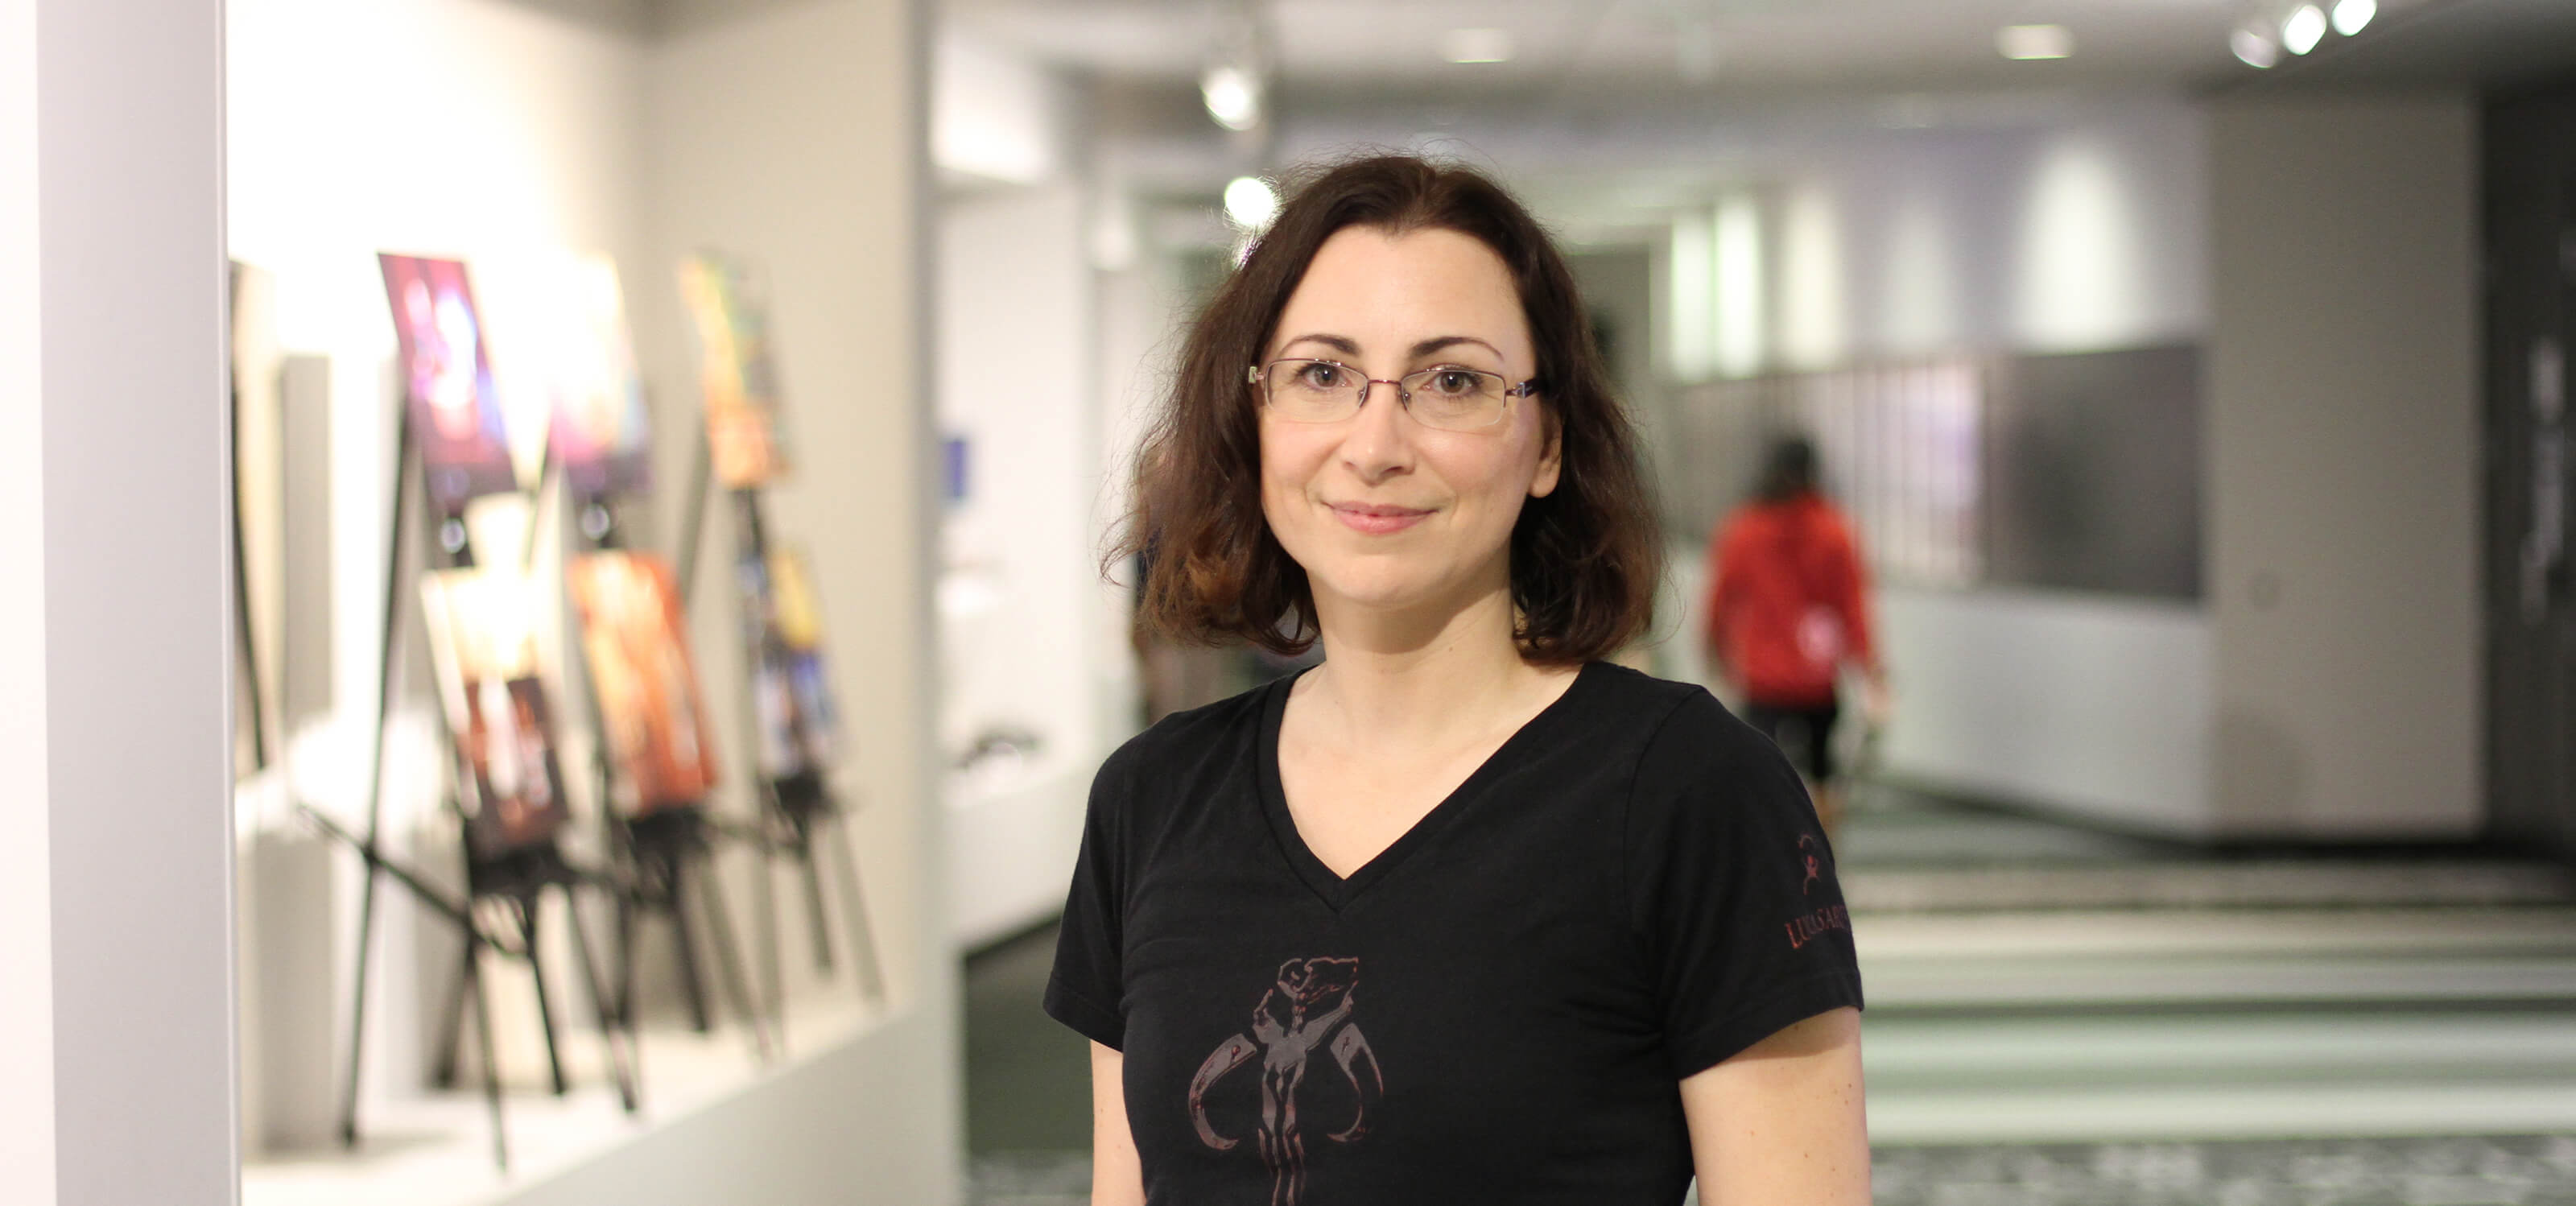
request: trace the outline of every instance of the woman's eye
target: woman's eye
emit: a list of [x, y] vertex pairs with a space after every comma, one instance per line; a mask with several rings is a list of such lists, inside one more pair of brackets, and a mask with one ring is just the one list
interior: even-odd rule
[[1462, 396], [1477, 391], [1478, 379], [1475, 373], [1463, 370], [1445, 370], [1435, 374], [1431, 383], [1434, 392], [1451, 396]]
[[1315, 389], [1332, 389], [1343, 385], [1343, 371], [1340, 365], [1322, 362], [1308, 364], [1301, 372], [1300, 379], [1303, 384]]

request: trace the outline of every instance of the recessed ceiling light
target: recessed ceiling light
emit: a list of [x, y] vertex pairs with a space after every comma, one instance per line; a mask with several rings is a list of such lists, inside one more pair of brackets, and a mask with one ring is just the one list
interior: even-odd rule
[[1441, 45], [1443, 56], [1452, 63], [1497, 63], [1511, 60], [1513, 53], [1513, 40], [1508, 30], [1496, 28], [1461, 28], [1451, 30], [1442, 36]]
[[2283, 46], [2293, 54], [2302, 55], [2309, 53], [2320, 43], [2328, 28], [2328, 20], [2324, 11], [2314, 4], [2303, 4], [2282, 21], [2281, 38]]
[[2017, 60], [2063, 59], [2073, 53], [2073, 38], [2066, 26], [2050, 24], [2004, 26], [1997, 34], [1998, 51], [2005, 57]]
[[2345, 36], [2355, 35], [2367, 26], [2376, 15], [2379, 7], [2378, 0], [2338, 0], [2332, 11], [2332, 25], [2336, 32]]
[[2271, 35], [2253, 22], [2240, 26], [2231, 33], [2229, 41], [2230, 49], [2240, 60], [2252, 67], [2266, 69], [2276, 66], [2281, 49]]

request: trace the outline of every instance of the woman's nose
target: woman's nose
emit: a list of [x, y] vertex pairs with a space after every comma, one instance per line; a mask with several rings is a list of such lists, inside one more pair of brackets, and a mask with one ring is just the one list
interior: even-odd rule
[[1411, 458], [1410, 423], [1395, 382], [1379, 380], [1369, 382], [1340, 451], [1344, 460], [1363, 480], [1373, 483], [1409, 466]]

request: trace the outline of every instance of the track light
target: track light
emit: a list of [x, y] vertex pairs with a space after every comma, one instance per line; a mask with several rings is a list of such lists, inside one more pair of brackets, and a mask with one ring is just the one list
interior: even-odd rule
[[1224, 63], [1207, 68], [1200, 81], [1204, 106], [1210, 116], [1225, 129], [1241, 132], [1252, 129], [1261, 122], [1263, 107], [1263, 83], [1253, 70], [1238, 64]]
[[2301, 5], [2283, 20], [2281, 27], [2281, 45], [2294, 55], [2304, 55], [2315, 49], [2322, 40], [2328, 28], [2328, 20], [2324, 11], [2314, 3]]
[[2333, 29], [2339, 34], [2349, 36], [2357, 34], [2369, 24], [2376, 15], [2379, 7], [2378, 0], [2338, 0], [2331, 12]]
[[2230, 34], [2229, 47], [2236, 57], [2248, 65], [2260, 69], [2267, 69], [2276, 65], [2280, 56], [2280, 47], [2272, 35], [2261, 23], [2251, 21], [2240, 25]]

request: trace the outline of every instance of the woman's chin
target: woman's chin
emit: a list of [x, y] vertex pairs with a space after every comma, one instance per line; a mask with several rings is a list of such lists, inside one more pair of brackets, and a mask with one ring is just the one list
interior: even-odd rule
[[1465, 594], [1456, 583], [1433, 580], [1418, 573], [1375, 573], [1361, 572], [1321, 577], [1310, 575], [1310, 582], [1320, 595], [1328, 595], [1344, 610], [1361, 616], [1403, 616], [1454, 610]]

